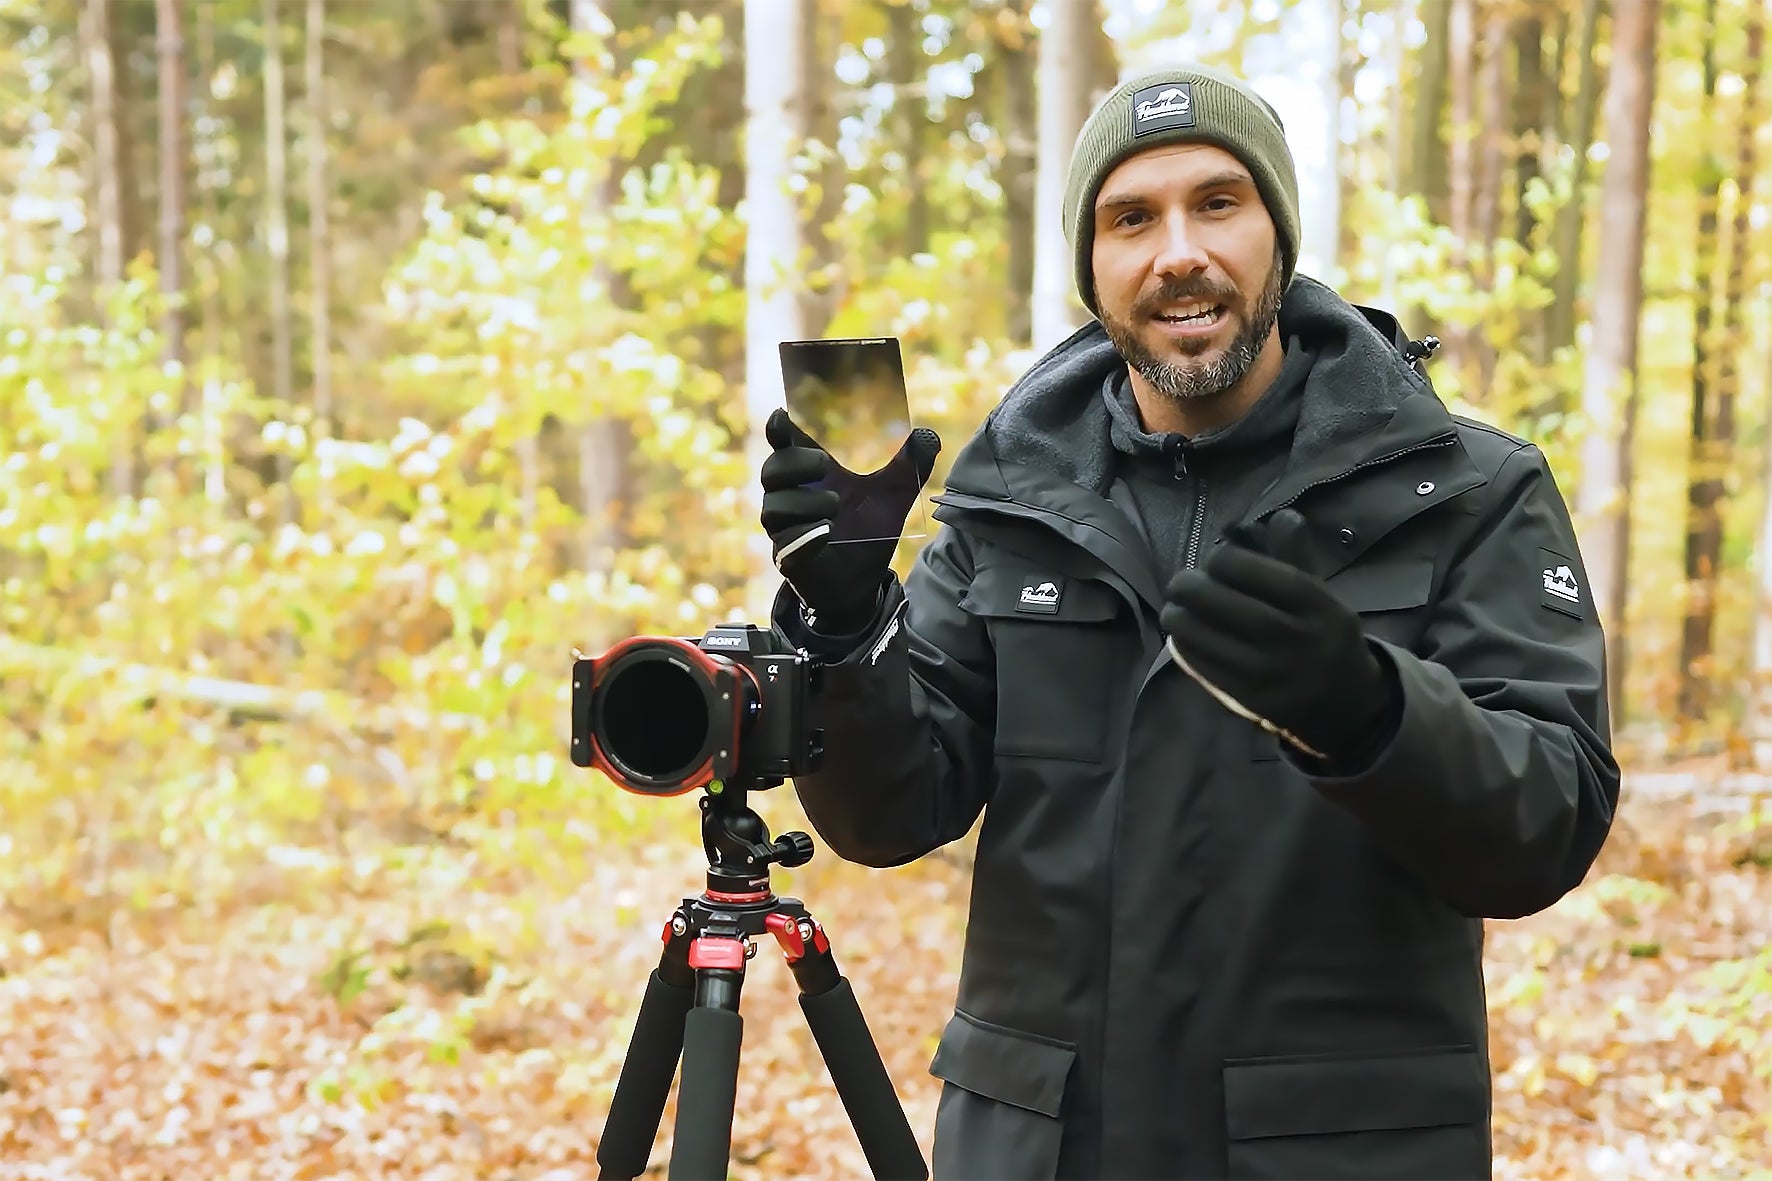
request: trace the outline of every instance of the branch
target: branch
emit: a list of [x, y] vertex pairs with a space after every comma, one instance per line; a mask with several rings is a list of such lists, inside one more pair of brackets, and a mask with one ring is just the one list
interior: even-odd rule
[[309, 721], [343, 730], [392, 732], [401, 728], [484, 732], [488, 719], [455, 713], [436, 713], [411, 706], [391, 705], [372, 706], [347, 694], [311, 689], [288, 689], [182, 672], [24, 642], [0, 635], [0, 673], [29, 670], [87, 679], [108, 678], [113, 689], [125, 691], [136, 701], [162, 697], [223, 710], [257, 721]]

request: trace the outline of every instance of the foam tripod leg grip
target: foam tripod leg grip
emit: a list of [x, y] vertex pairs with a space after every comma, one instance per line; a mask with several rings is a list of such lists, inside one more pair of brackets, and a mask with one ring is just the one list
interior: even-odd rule
[[847, 978], [841, 978], [835, 986], [819, 994], [801, 994], [799, 1000], [811, 1031], [854, 1128], [864, 1154], [878, 1181], [924, 1181], [929, 1172]]
[[685, 1019], [682, 1081], [680, 1085], [669, 1181], [727, 1181], [731, 1136], [743, 1026], [742, 1016], [730, 1010], [699, 1007], [691, 1009]]
[[683, 1046], [685, 1016], [694, 1002], [693, 988], [670, 985], [655, 968], [648, 979], [622, 1071], [596, 1155], [604, 1181], [635, 1179], [645, 1172]]

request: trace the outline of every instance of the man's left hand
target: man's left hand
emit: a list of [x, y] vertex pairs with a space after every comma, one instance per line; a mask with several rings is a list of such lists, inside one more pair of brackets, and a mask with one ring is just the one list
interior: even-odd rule
[[1393, 731], [1402, 706], [1395, 671], [1366, 638], [1358, 616], [1341, 603], [1321, 580], [1293, 564], [1307, 530], [1302, 515], [1287, 508], [1274, 515], [1263, 532], [1241, 531], [1217, 545], [1199, 567], [1179, 573], [1171, 582], [1160, 618], [1173, 660], [1228, 708], [1273, 732], [1306, 755], [1336, 766], [1362, 766], [1377, 753]]

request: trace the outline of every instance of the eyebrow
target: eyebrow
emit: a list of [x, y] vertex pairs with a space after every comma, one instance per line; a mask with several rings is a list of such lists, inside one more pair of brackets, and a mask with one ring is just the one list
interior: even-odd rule
[[[1215, 189], [1254, 185], [1253, 179], [1247, 172], [1236, 169], [1228, 169], [1208, 176], [1194, 185], [1192, 192], [1198, 193]], [[1149, 204], [1150, 198], [1138, 192], [1125, 192], [1110, 195], [1099, 201], [1096, 207], [1098, 211], [1106, 211], [1125, 207]]]

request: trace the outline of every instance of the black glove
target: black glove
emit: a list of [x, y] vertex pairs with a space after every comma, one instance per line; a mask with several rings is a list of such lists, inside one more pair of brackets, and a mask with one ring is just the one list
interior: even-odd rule
[[[762, 501], [761, 523], [771, 540], [774, 563], [805, 608], [811, 629], [826, 636], [844, 636], [860, 631], [874, 619], [903, 524], [928, 479], [942, 444], [938, 434], [927, 428], [917, 428], [888, 467], [865, 477], [846, 472], [825, 450], [794, 423], [785, 409], [777, 408], [766, 423], [766, 438], [774, 449], [761, 466]], [[869, 489], [862, 535], [871, 539], [832, 544], [834, 523], [848, 491], [851, 502], [860, 503], [855, 493], [864, 480]], [[805, 487], [820, 480], [826, 487]]]
[[1307, 526], [1299, 513], [1288, 508], [1274, 515], [1264, 533], [1239, 529], [1214, 548], [1203, 564], [1172, 579], [1160, 617], [1173, 660], [1229, 709], [1272, 732], [1304, 754], [1337, 767], [1367, 765], [1394, 733], [1401, 711], [1401, 693], [1394, 667], [1368, 642], [1358, 616], [1340, 603], [1320, 579], [1298, 568], [1289, 557], [1301, 554]]

